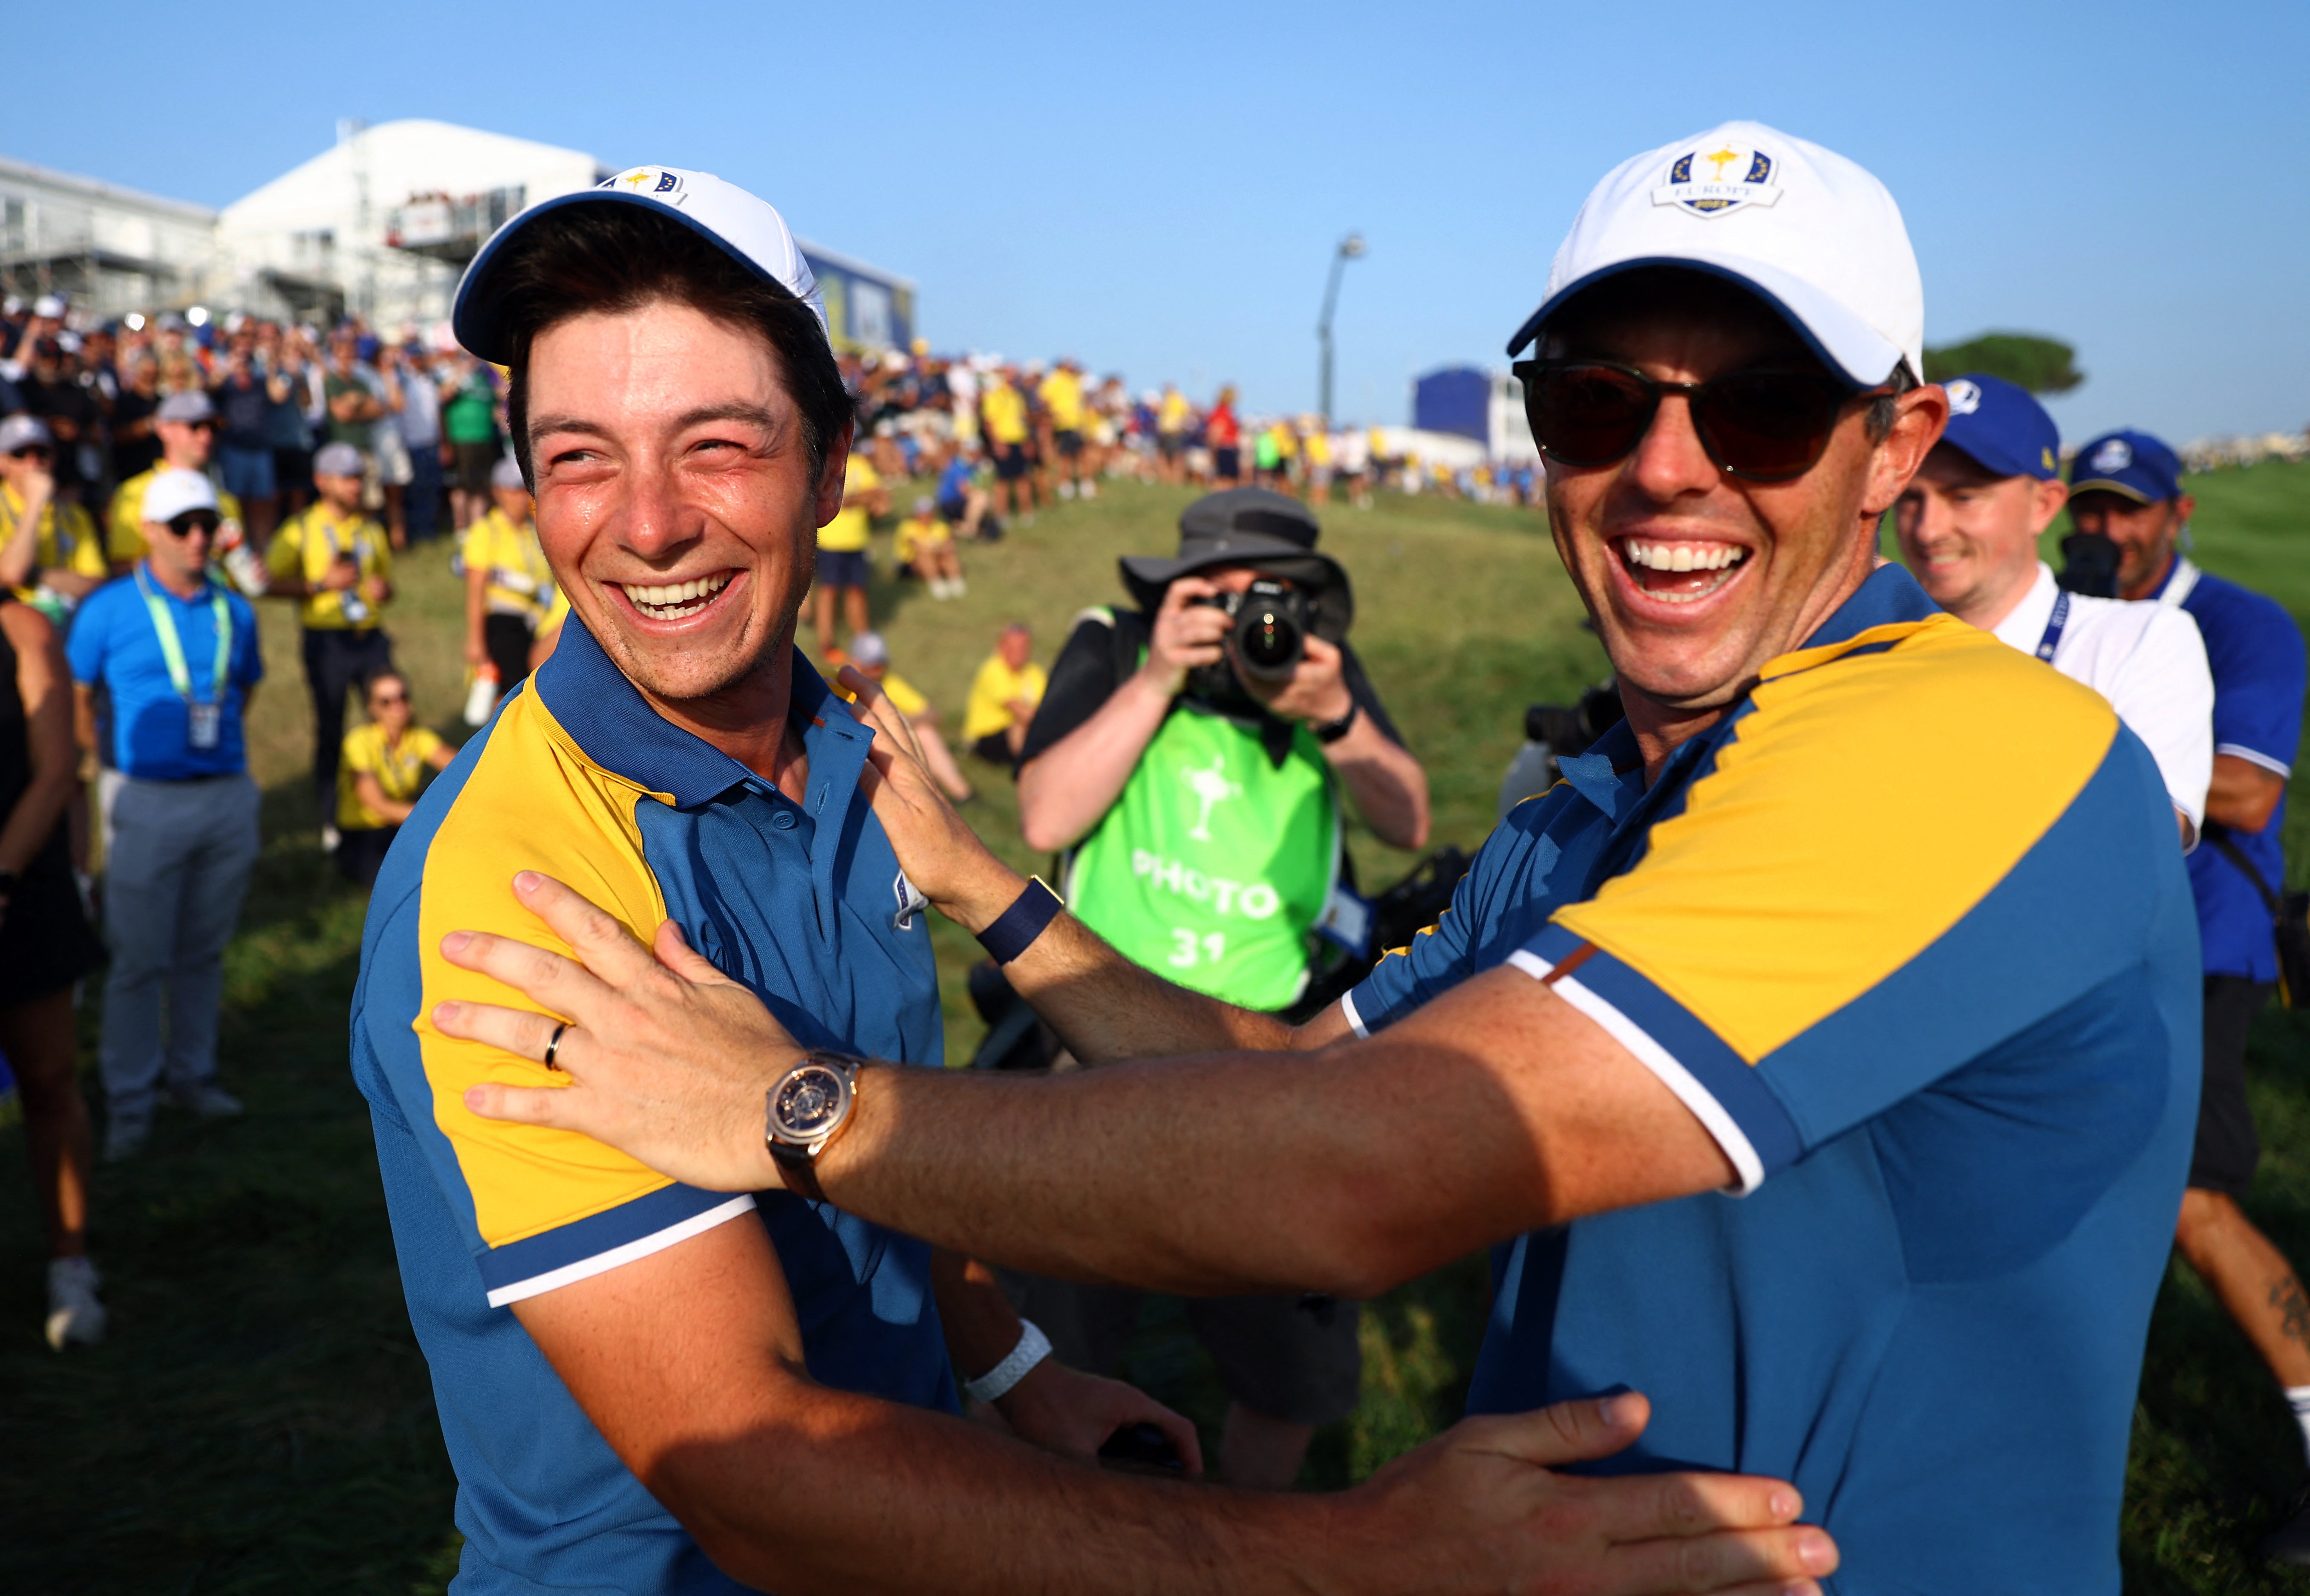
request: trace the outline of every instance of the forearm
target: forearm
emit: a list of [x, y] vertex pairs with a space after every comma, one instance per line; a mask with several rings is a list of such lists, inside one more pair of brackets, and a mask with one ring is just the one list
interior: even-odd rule
[[1410, 752], [1381, 733], [1369, 715], [1359, 715], [1346, 735], [1325, 750], [1366, 825], [1383, 841], [1394, 846], [1414, 849], [1426, 846], [1429, 829], [1429, 794], [1425, 770]]
[[1070, 847], [1093, 828], [1116, 802], [1170, 707], [1171, 693], [1140, 672], [1123, 683], [1093, 716], [1021, 768], [1019, 778], [1020, 823], [1029, 846], [1041, 852]]
[[27, 512], [21, 519], [16, 530], [4, 545], [0, 545], [0, 586], [13, 587], [25, 584], [35, 567], [37, 550], [37, 525], [42, 506], [36, 501], [27, 503]]
[[964, 1253], [1036, 1273], [1202, 1296], [1318, 1290], [1368, 1297], [1485, 1244], [1545, 1221], [1546, 1181], [1527, 1128], [1500, 1089], [1470, 1058], [1381, 1041], [1321, 1054], [1222, 1054], [1128, 1063], [1058, 1079], [1014, 1079], [882, 1068], [862, 1077], [856, 1123], [820, 1160], [821, 1183], [838, 1207]]
[[[1334, 1498], [1245, 1492], [1105, 1472], [947, 1417], [812, 1386], [783, 1401], [773, 1423], [733, 1422], [725, 1433], [669, 1447], [654, 1460], [633, 1460], [642, 1481], [675, 1512], [722, 1570], [747, 1585], [789, 1593], [915, 1592], [932, 1583], [942, 1591], [1001, 1596], [1164, 1593], [1177, 1590], [1252, 1593], [1391, 1588], [1372, 1577], [1394, 1548], [1375, 1543], [1352, 1556], [1342, 1532], [1351, 1522]], [[1354, 1587], [1330, 1573], [1355, 1567], [1364, 1575]]]
[[2265, 768], [2235, 755], [2217, 754], [2213, 759], [2212, 776], [2205, 804], [2206, 820], [2239, 831], [2258, 832], [2267, 826], [2285, 790], [2286, 778]]

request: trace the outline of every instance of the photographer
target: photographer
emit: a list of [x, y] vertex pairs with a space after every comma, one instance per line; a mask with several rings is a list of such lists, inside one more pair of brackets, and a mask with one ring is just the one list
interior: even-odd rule
[[[1255, 1011], [1289, 1011], [1308, 983], [1308, 936], [1329, 906], [1343, 854], [1338, 791], [1344, 786], [1376, 835], [1395, 846], [1420, 847], [1429, 828], [1427, 776], [1401, 742], [1344, 639], [1354, 605], [1345, 570], [1315, 548], [1320, 527], [1297, 501], [1264, 489], [1238, 489], [1202, 498], [1183, 514], [1177, 558], [1125, 558], [1121, 573], [1140, 610], [1086, 612], [1064, 648], [1021, 750], [1019, 809], [1027, 842], [1038, 849], [1067, 850], [1066, 897], [1079, 916], [1130, 960], [1182, 984]], [[1259, 1296], [1191, 1302], [1188, 1315], [1233, 1398], [1220, 1452], [1222, 1473], [1234, 1483], [1281, 1488], [1293, 1481], [1315, 1427], [1346, 1416], [1359, 1398], [1359, 1364], [1352, 1305]], [[1075, 1367], [1111, 1373], [1119, 1364], [1142, 1301], [1136, 1292], [1031, 1279], [1020, 1305]]]

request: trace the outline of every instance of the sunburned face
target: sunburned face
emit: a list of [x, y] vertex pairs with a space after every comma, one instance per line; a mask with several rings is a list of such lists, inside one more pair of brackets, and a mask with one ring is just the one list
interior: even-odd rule
[[813, 479], [799, 411], [787, 395], [777, 355], [761, 334], [716, 321], [685, 305], [662, 300], [621, 315], [589, 314], [552, 325], [534, 340], [528, 369], [529, 422], [538, 532], [550, 564], [577, 612], [621, 671], [648, 695], [668, 704], [710, 699], [745, 684], [790, 646], [795, 618], [812, 577], [816, 528], [839, 510], [846, 439], [829, 439], [828, 466]]
[[[1872, 568], [1872, 528], [1938, 436], [1947, 408], [1941, 389], [1924, 386], [1899, 397], [1895, 428], [1880, 441], [1870, 438], [1863, 402], [1845, 405], [1819, 462], [1803, 475], [1781, 483], [1747, 481], [1724, 473], [1705, 452], [1683, 395], [1663, 395], [1647, 434], [1622, 461], [1593, 468], [1546, 462], [1549, 515], [1559, 551], [1594, 619], [1635, 718], [1646, 699], [1668, 718], [1725, 706], [1744, 691], [1767, 660], [1795, 648], [1850, 594]], [[1680, 271], [1648, 274], [1591, 312], [1576, 303], [1550, 332], [1547, 355], [1605, 360], [1637, 369], [1660, 382], [1700, 382], [1743, 369], [1812, 368], [1817, 361], [1780, 317], [1750, 293]]]

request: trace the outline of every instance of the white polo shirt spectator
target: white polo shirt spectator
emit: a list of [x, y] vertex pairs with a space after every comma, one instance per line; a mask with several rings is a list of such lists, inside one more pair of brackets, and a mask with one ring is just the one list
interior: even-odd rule
[[1896, 507], [1896, 529], [1904, 558], [1922, 586], [1942, 608], [2100, 693], [2155, 758], [2175, 811], [2184, 851], [2195, 846], [2203, 820], [2212, 768], [2213, 684], [2202, 638], [2188, 617], [2159, 605], [2086, 596], [2063, 591], [2036, 551], [2038, 539], [2068, 499], [2059, 469], [2059, 435], [2050, 416], [2027, 391], [1993, 376], [1973, 374], [1946, 383], [1953, 412], [1942, 438]]

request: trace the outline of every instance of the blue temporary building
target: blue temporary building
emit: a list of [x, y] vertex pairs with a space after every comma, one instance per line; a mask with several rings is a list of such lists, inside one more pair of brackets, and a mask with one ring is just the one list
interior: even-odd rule
[[914, 337], [916, 283], [807, 240], [796, 240], [820, 286], [828, 315], [829, 331], [837, 349], [862, 352], [908, 347]]
[[1494, 377], [1480, 368], [1461, 366], [1443, 368], [1414, 379], [1412, 426], [1423, 430], [1453, 434], [1467, 438], [1488, 448], [1491, 447], [1490, 408]]

